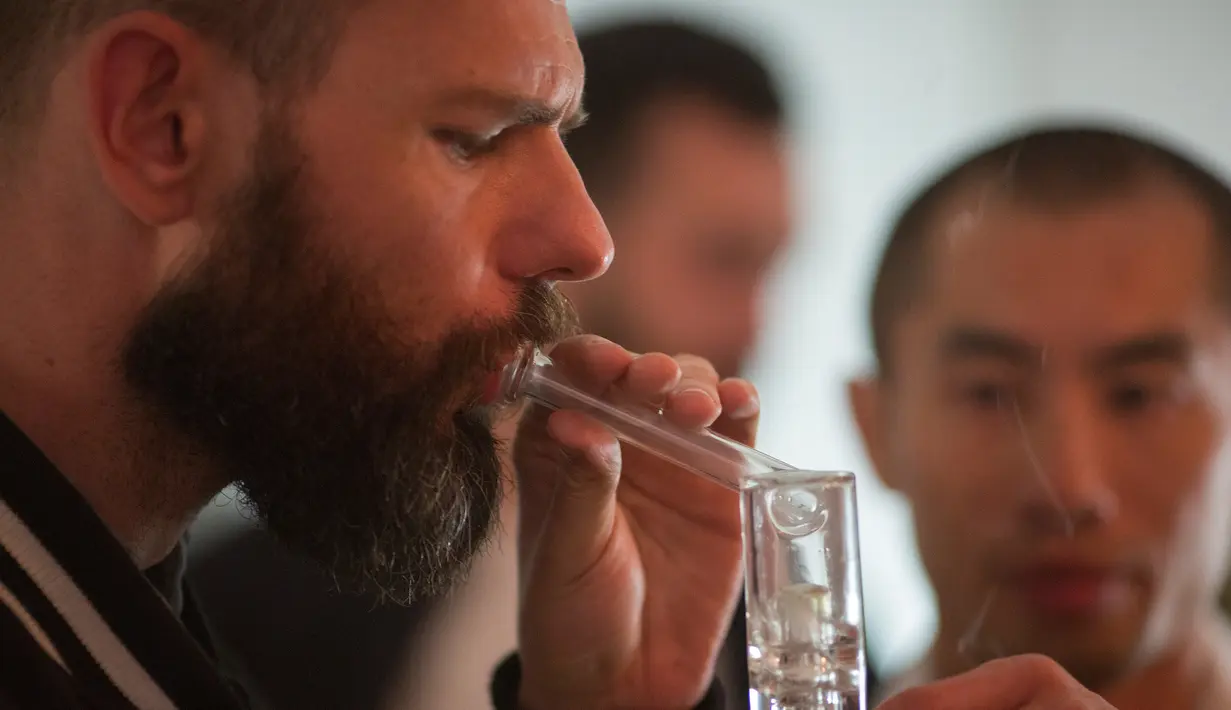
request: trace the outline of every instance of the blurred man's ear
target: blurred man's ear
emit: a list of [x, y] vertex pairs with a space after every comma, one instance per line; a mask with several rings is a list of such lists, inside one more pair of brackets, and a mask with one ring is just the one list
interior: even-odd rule
[[888, 424], [886, 420], [889, 414], [882, 383], [876, 376], [871, 375], [850, 380], [847, 385], [847, 390], [849, 405], [858, 426], [865, 449], [880, 480], [891, 490], [898, 490], [898, 482], [890, 465], [891, 458], [888, 447]]

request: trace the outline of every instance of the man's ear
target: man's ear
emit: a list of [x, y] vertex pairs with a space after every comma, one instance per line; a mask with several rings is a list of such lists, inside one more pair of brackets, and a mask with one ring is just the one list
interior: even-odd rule
[[899, 489], [894, 470], [890, 464], [891, 458], [888, 447], [889, 425], [886, 420], [889, 414], [889, 405], [886, 401], [887, 394], [880, 379], [874, 376], [867, 376], [850, 380], [847, 385], [848, 402], [859, 429], [867, 453], [880, 480], [890, 489], [898, 491]]
[[120, 202], [140, 221], [151, 226], [167, 226], [190, 216], [194, 200], [194, 179], [200, 171], [208, 125], [205, 107], [205, 45], [194, 33], [165, 15], [149, 12], [132, 12], [117, 17], [93, 33], [85, 54], [85, 76], [88, 105], [87, 119], [94, 154], [102, 176]]

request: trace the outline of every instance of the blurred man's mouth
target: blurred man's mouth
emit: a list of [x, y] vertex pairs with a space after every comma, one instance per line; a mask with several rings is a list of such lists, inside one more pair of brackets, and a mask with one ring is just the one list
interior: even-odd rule
[[1136, 582], [1130, 570], [1123, 566], [1072, 559], [1050, 559], [1030, 563], [1020, 568], [1010, 578], [1009, 587], [1036, 616], [1076, 620], [1095, 617], [1113, 612], [1121, 608], [1130, 601]]
[[508, 353], [495, 359], [494, 363], [485, 373], [482, 383], [482, 392], [479, 402], [479, 406], [488, 406], [501, 403], [509, 394], [505, 391], [505, 373], [509, 366], [520, 358], [528, 345]]
[[480, 406], [487, 406], [499, 403], [505, 396], [503, 381], [503, 377], [504, 367], [488, 374], [483, 383], [483, 393], [480, 400]]

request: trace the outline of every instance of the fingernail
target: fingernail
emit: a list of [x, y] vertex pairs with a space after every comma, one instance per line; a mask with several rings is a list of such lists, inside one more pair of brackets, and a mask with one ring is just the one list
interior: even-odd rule
[[754, 394], [741, 406], [726, 411], [729, 418], [738, 420], [751, 418], [760, 412], [760, 404], [758, 396]]
[[675, 393], [673, 397], [678, 398], [687, 395], [698, 395], [704, 397], [712, 402], [714, 399], [710, 392], [702, 388], [688, 388]]

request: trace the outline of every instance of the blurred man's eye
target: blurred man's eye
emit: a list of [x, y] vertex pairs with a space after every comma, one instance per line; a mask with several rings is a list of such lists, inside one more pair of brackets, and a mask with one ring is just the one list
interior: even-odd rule
[[1109, 407], [1114, 411], [1120, 413], [1133, 413], [1144, 409], [1152, 402], [1153, 394], [1148, 388], [1138, 385], [1121, 385], [1112, 388], [1107, 397]]
[[738, 273], [746, 270], [746, 261], [742, 259], [740, 254], [733, 250], [713, 249], [705, 254], [704, 263], [711, 269], [718, 272], [727, 273]]
[[969, 405], [980, 410], [997, 411], [1011, 407], [1015, 396], [1013, 389], [1005, 384], [987, 381], [975, 382], [964, 385], [961, 391], [963, 401]]
[[962, 367], [945, 375], [945, 387], [946, 397], [954, 406], [964, 410], [980, 414], [1012, 412], [1014, 408], [1024, 406], [1023, 397], [1027, 383], [1022, 376], [1005, 367], [976, 365]]
[[1132, 373], [1119, 373], [1108, 382], [1104, 395], [1106, 405], [1111, 412], [1124, 415], [1133, 415], [1157, 408], [1163, 408], [1182, 404], [1192, 396], [1195, 390], [1193, 378], [1185, 368], [1164, 366], [1135, 368]]
[[735, 236], [722, 236], [701, 240], [699, 260], [712, 270], [734, 275], [754, 274], [760, 270], [761, 264], [753, 250], [746, 246], [748, 240]]
[[1164, 378], [1159, 380], [1118, 382], [1111, 386], [1106, 395], [1107, 407], [1116, 413], [1126, 415], [1138, 414], [1156, 407], [1162, 407], [1183, 402], [1192, 389], [1179, 378]]

